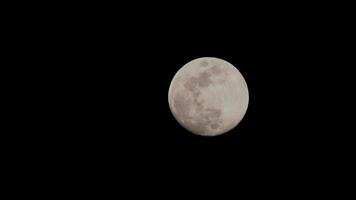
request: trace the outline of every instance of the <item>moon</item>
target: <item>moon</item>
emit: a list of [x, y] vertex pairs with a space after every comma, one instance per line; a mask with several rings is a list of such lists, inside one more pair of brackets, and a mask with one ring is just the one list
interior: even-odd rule
[[183, 66], [175, 75], [170, 85], [168, 93], [168, 100], [170, 109], [174, 117], [180, 125], [194, 134], [204, 136], [215, 136], [223, 134], [229, 131], [238, 125], [243, 118], [248, 108], [249, 94], [248, 88], [245, 80], [236, 67], [224, 60], [212, 57], [201, 57], [193, 60]]

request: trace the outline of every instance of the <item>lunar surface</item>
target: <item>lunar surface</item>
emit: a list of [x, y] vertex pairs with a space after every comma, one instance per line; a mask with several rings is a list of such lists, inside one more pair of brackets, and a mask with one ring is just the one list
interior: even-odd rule
[[208, 57], [204, 57], [193, 60], [182, 67], [175, 75], [170, 85], [168, 96], [169, 106], [175, 119], [186, 129], [195, 134], [205, 136], [214, 136], [226, 133], [238, 125], [243, 118], [247, 110], [249, 99], [249, 94], [247, 85], [241, 73], [231, 64], [219, 58]]

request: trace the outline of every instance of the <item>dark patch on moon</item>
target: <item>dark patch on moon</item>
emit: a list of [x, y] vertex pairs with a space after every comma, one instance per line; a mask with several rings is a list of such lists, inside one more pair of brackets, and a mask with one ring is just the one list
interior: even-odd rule
[[[196, 133], [201, 134], [206, 134], [209, 128], [215, 130], [219, 129], [222, 120], [220, 118], [221, 114], [221, 110], [212, 108], [204, 108], [203, 100], [199, 101], [195, 99], [193, 101], [187, 98], [181, 93], [176, 93], [174, 100], [174, 106], [176, 113], [178, 119], [185, 119], [180, 121], [186, 128]], [[198, 116], [195, 121], [193, 117], [189, 115], [189, 110], [195, 108]], [[197, 106], [191, 106], [195, 104]]]
[[184, 87], [188, 90], [192, 92], [195, 91], [197, 86], [198, 80], [196, 77], [192, 77], [190, 78], [184, 83]]
[[207, 72], [204, 72], [200, 73], [200, 74], [198, 78], [198, 83], [200, 87], [208, 87], [211, 83], [212, 85], [212, 80], [210, 79], [211, 75], [211, 74]]
[[213, 119], [218, 118], [221, 116], [222, 112], [223, 111], [216, 109], [212, 108], [208, 108], [206, 109], [207, 113], [204, 117], [209, 119]]
[[201, 67], [206, 67], [210, 64], [206, 61], [201, 61], [200, 64]]
[[[179, 92], [175, 95], [174, 100], [174, 107], [176, 111], [178, 118], [185, 119], [180, 121], [183, 123], [185, 127], [195, 133], [202, 134], [206, 134], [210, 130], [218, 130], [221, 125], [222, 121], [221, 117], [222, 111], [218, 109], [212, 108], [206, 108], [204, 105], [204, 100], [198, 100], [199, 95], [200, 97], [201, 92], [199, 88], [204, 88], [209, 86], [214, 83], [211, 79], [212, 74], [218, 75], [223, 72], [218, 66], [214, 66], [207, 70], [202, 72], [197, 76], [188, 78], [183, 85], [186, 90], [191, 94], [192, 99], [190, 99], [183, 92]], [[190, 116], [189, 111], [193, 108], [197, 116], [198, 117]]]
[[192, 77], [188, 78], [184, 84], [184, 87], [191, 92], [193, 92], [197, 90], [197, 86], [202, 87], [207, 87], [211, 84], [213, 84], [213, 83], [211, 79], [211, 75], [210, 73], [205, 71], [206, 72], [201, 72], [198, 77]]
[[209, 127], [214, 130], [220, 129], [219, 128], [222, 120], [220, 118], [221, 114], [221, 110], [216, 109], [212, 108], [207, 108], [203, 110], [202, 110], [199, 118], [198, 119], [195, 123], [191, 123], [191, 121], [189, 122], [194, 131], [201, 134], [206, 134], [209, 129]]
[[217, 123], [214, 123], [210, 125], [211, 129], [212, 129], [216, 130], [219, 126]]
[[191, 101], [184, 96], [184, 95], [180, 93], [176, 93], [176, 94], [173, 100], [174, 100], [173, 104], [175, 109], [178, 116], [183, 117], [183, 119], [187, 118], [189, 116], [189, 112], [190, 106]]
[[220, 75], [222, 73], [222, 69], [219, 67], [215, 65], [209, 69], [211, 70], [213, 74], [218, 75]]

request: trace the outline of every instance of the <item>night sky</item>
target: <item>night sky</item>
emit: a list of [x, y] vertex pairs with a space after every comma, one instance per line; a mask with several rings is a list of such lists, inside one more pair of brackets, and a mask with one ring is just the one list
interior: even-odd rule
[[[87, 41], [88, 50], [81, 46], [85, 53], [78, 53], [86, 61], [76, 72], [80, 77], [78, 84], [79, 89], [73, 93], [82, 100], [77, 102], [80, 109], [80, 115], [85, 117], [78, 121], [83, 124], [83, 131], [79, 130], [78, 140], [88, 140], [88, 151], [99, 152], [113, 156], [117, 154], [133, 158], [156, 159], [160, 162], [165, 159], [180, 159], [193, 161], [197, 158], [220, 165], [213, 159], [221, 159], [231, 164], [241, 159], [246, 159], [252, 162], [262, 162], [273, 159], [277, 162], [298, 155], [309, 155], [309, 151], [313, 149], [313, 142], [318, 133], [310, 134], [314, 126], [305, 130], [311, 124], [315, 123], [313, 115], [321, 109], [313, 97], [318, 86], [308, 84], [314, 79], [314, 70], [309, 68], [309, 49], [303, 46], [304, 38], [291, 38], [297, 34], [277, 33], [283, 30], [277, 29], [273, 32], [266, 30], [274, 28], [269, 26], [258, 28], [227, 24], [219, 24], [202, 21], [201, 25], [170, 25], [156, 24], [120, 36], [110, 32], [101, 40]], [[173, 117], [168, 107], [168, 90], [170, 82], [178, 69], [193, 59], [204, 56], [217, 57], [228, 61], [238, 68], [245, 78], [249, 88], [250, 98], [248, 110], [242, 122], [228, 134], [212, 138], [206, 138], [193, 135], [180, 126]]]
[[[33, 70], [45, 80], [35, 79], [39, 94], [44, 95], [37, 103], [45, 108], [40, 119], [28, 127], [40, 127], [35, 135], [24, 135], [24, 143], [28, 139], [37, 141], [41, 145], [33, 145], [39, 159], [46, 157], [57, 166], [89, 180], [88, 173], [100, 171], [106, 177], [119, 177], [124, 173], [133, 177], [127, 179], [133, 187], [138, 179], [145, 184], [150, 184], [150, 180], [157, 179], [165, 183], [174, 178], [188, 182], [193, 177], [203, 182], [213, 178], [235, 180], [246, 178], [252, 181], [263, 177], [265, 185], [270, 180], [288, 181], [311, 175], [320, 180], [324, 179], [325, 166], [330, 166], [345, 155], [336, 153], [341, 145], [339, 134], [346, 130], [337, 124], [343, 115], [339, 114], [342, 89], [335, 84], [344, 72], [339, 67], [335, 45], [325, 33], [329, 31], [329, 21], [322, 21], [312, 18], [314, 11], [309, 11], [309, 17], [300, 18], [299, 12], [280, 11], [272, 12], [263, 8], [247, 10], [232, 7], [224, 12], [218, 6], [215, 10], [175, 9], [162, 10], [154, 15], [147, 12], [141, 15], [127, 15], [117, 11], [80, 12], [72, 11], [72, 16], [67, 18], [55, 17], [48, 21], [45, 32], [35, 35], [44, 41], [39, 47], [43, 53], [28, 57], [30, 61], [40, 60], [39, 65], [44, 66]], [[237, 127], [224, 135], [213, 137], [203, 137], [192, 134], [179, 125], [169, 110], [168, 93], [170, 82], [176, 73], [185, 63], [200, 57], [217, 57], [225, 60], [236, 66], [246, 80], [249, 91], [249, 105], [246, 115]], [[37, 29], [33, 23], [28, 30]], [[32, 46], [40, 45], [32, 39]], [[99, 177], [99, 173], [94, 173], [92, 178]]]

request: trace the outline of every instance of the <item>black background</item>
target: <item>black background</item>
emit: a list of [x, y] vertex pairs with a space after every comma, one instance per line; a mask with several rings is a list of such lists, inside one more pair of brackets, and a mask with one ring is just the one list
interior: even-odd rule
[[[72, 57], [68, 60], [65, 73], [72, 77], [67, 87], [71, 93], [68, 97], [69, 108], [68, 115], [75, 130], [68, 127], [68, 140], [72, 140], [72, 148], [80, 152], [80, 156], [91, 160], [94, 153], [95, 158], [111, 162], [117, 158], [133, 159], [136, 166], [149, 164], [153, 168], [167, 162], [173, 162], [173, 170], [180, 170], [180, 165], [190, 171], [189, 166], [196, 164], [195, 168], [211, 171], [248, 165], [253, 168], [257, 168], [266, 163], [281, 165], [297, 165], [295, 160], [309, 160], [314, 163], [321, 147], [316, 141], [328, 136], [318, 132], [318, 123], [321, 118], [313, 115], [322, 113], [323, 102], [316, 99], [323, 90], [319, 82], [323, 80], [318, 70], [325, 70], [318, 66], [318, 59], [322, 45], [318, 33], [309, 34], [307, 30], [296, 28], [292, 20], [253, 18], [243, 24], [233, 20], [226, 21], [212, 16], [211, 18], [185, 19], [165, 21], [160, 17], [147, 19], [143, 17], [121, 25], [121, 21], [100, 22], [92, 24], [73, 24], [74, 33], [69, 33], [67, 46], [62, 49], [65, 58]], [[205, 138], [194, 136], [182, 128], [175, 120], [169, 111], [167, 94], [170, 82], [177, 70], [190, 60], [205, 56], [219, 57], [237, 66], [247, 81], [250, 92], [250, 103], [247, 114], [241, 124], [230, 133], [214, 138]]]
[[[41, 170], [55, 169], [57, 175], [65, 179], [88, 182], [103, 178], [107, 184], [122, 181], [133, 187], [152, 184], [150, 180], [156, 180], [164, 185], [181, 180], [187, 185], [216, 185], [221, 186], [230, 181], [243, 180], [246, 185], [257, 181], [266, 187], [273, 182], [281, 183], [302, 181], [305, 185], [330, 178], [324, 174], [343, 158], [344, 154], [339, 153], [342, 139], [334, 136], [344, 131], [342, 126], [337, 125], [340, 116], [337, 112], [342, 90], [336, 83], [343, 72], [337, 52], [337, 41], [329, 39], [335, 34], [329, 25], [335, 21], [331, 12], [320, 14], [317, 7], [303, 7], [303, 14], [296, 8], [288, 6], [284, 9], [276, 9], [272, 4], [267, 8], [261, 5], [244, 9], [237, 6], [218, 5], [204, 7], [166, 5], [166, 9], [143, 10], [129, 7], [127, 13], [125, 7], [100, 7], [72, 6], [64, 10], [49, 9], [36, 18], [22, 19], [26, 32], [24, 52], [32, 52], [27, 61], [39, 66], [27, 70], [41, 78], [34, 78], [35, 87], [26, 85], [30, 91], [28, 96], [32, 111], [23, 117], [34, 119], [27, 126], [37, 132], [23, 138], [36, 141], [28, 155], [46, 163]], [[185, 64], [194, 59], [205, 56], [222, 58], [238, 68], [246, 80], [250, 95], [249, 107], [243, 121], [234, 129], [225, 135], [209, 138], [192, 135], [176, 122], [168, 107], [168, 90], [170, 82], [177, 71]]]

